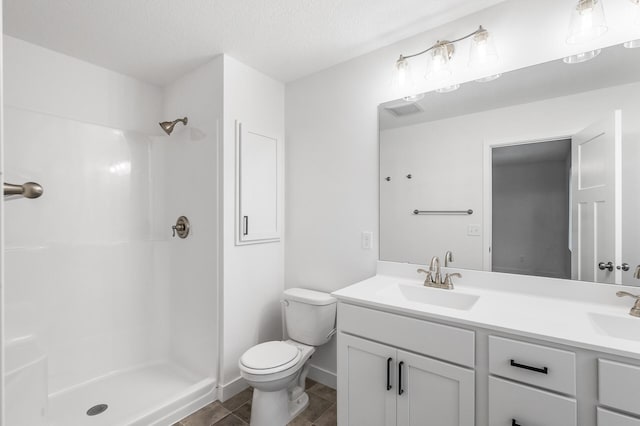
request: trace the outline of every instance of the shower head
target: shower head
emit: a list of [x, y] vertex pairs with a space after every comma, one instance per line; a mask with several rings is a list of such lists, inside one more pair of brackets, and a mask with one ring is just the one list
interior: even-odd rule
[[162, 129], [169, 135], [171, 134], [175, 126], [178, 122], [182, 122], [186, 126], [188, 122], [188, 117], [185, 117], [180, 119], [180, 118], [170, 122], [171, 121], [160, 122], [159, 124]]

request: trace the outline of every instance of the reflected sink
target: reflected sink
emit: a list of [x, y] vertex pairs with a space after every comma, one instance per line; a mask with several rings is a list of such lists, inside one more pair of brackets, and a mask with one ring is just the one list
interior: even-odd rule
[[439, 289], [400, 283], [391, 285], [379, 291], [377, 294], [388, 302], [405, 303], [410, 303], [410, 302], [462, 310], [470, 310], [478, 300], [479, 296], [459, 292], [452, 290]]
[[595, 313], [589, 313], [589, 318], [595, 329], [601, 334], [616, 338], [640, 342], [640, 318], [628, 317], [620, 317], [611, 315]]

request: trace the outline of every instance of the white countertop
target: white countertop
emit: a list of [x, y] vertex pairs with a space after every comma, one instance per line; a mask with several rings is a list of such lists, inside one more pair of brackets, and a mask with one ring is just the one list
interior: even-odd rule
[[[424, 289], [430, 291], [462, 293], [479, 297], [476, 303], [468, 310], [450, 308], [388, 296], [390, 287], [401, 285], [422, 288], [423, 278], [415, 270], [426, 266], [388, 262], [378, 262], [378, 275], [331, 293], [340, 301], [426, 319], [442, 320], [451, 323], [489, 329], [622, 356], [640, 359], [640, 319], [628, 315], [634, 301], [631, 297], [619, 298], [614, 294], [621, 290], [640, 295], [640, 288], [517, 275], [443, 268], [442, 272], [460, 272], [464, 277], [455, 279], [455, 290], [433, 289]], [[599, 316], [630, 329], [629, 338], [613, 337], [602, 330], [602, 326], [592, 319]]]

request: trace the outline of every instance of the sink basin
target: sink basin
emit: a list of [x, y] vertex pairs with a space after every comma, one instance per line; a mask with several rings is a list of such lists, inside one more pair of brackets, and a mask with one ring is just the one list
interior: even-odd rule
[[389, 286], [379, 291], [378, 295], [387, 301], [398, 303], [415, 303], [449, 308], [461, 310], [470, 310], [478, 300], [479, 296], [459, 292], [452, 290], [439, 289], [407, 284], [398, 283]]
[[628, 317], [620, 317], [611, 315], [595, 313], [589, 313], [589, 319], [596, 330], [601, 334], [612, 337], [628, 340], [640, 342], [640, 318]]

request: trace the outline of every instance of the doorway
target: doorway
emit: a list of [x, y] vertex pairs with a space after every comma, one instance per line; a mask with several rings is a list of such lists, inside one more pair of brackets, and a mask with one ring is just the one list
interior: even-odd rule
[[491, 271], [571, 279], [571, 252], [570, 248], [571, 216], [570, 211], [571, 139], [562, 139], [541, 142], [493, 147], [491, 151], [492, 179], [491, 185], [492, 199], [492, 242]]

